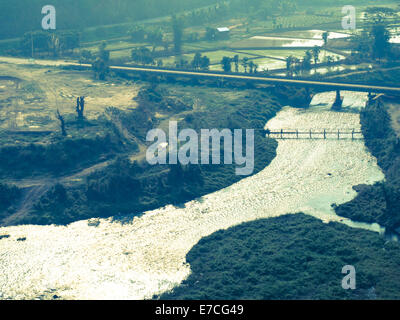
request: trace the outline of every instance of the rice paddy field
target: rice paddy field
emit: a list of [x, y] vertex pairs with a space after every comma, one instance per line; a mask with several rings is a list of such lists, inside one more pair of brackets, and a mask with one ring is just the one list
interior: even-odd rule
[[[280, 32], [278, 35], [282, 37], [291, 37], [309, 39], [318, 39], [322, 40], [323, 38], [323, 33], [326, 31], [320, 30], [296, 30], [298, 31], [294, 31]], [[351, 36], [350, 34], [342, 32], [329, 32], [328, 39], [334, 39], [347, 38]]]
[[[258, 71], [282, 69], [286, 67], [285, 58], [291, 56], [300, 59], [304, 58], [305, 51], [311, 49], [315, 46], [323, 47], [323, 42], [322, 38], [325, 31], [317, 29], [304, 30], [280, 32], [273, 33], [269, 35], [263, 35], [251, 36], [241, 40], [238, 35], [243, 27], [239, 24], [233, 28], [234, 31], [231, 40], [211, 41], [200, 41], [192, 43], [186, 43], [183, 47], [183, 54], [179, 56], [173, 55], [157, 58], [155, 60], [161, 60], [164, 66], [173, 68], [180, 59], [185, 60], [190, 63], [193, 59], [196, 51], [206, 56], [210, 59], [210, 70], [222, 70], [220, 63], [223, 57], [233, 57], [238, 54], [240, 60], [246, 58], [250, 59], [259, 66]], [[110, 55], [111, 59], [130, 59], [132, 49], [144, 46], [153, 51], [153, 47], [145, 43], [133, 43], [126, 39], [120, 40], [107, 43], [106, 49], [110, 51]], [[343, 60], [346, 56], [324, 50], [321, 50], [319, 61], [324, 63], [328, 57], [332, 57], [334, 61]], [[328, 38], [332, 40], [339, 39], [344, 39], [352, 36], [346, 33], [331, 31]], [[98, 43], [87, 46], [83, 49], [89, 50], [94, 54], [98, 52]], [[238, 72], [244, 72], [244, 68], [240, 64]], [[164, 47], [156, 47], [155, 51], [162, 51]]]

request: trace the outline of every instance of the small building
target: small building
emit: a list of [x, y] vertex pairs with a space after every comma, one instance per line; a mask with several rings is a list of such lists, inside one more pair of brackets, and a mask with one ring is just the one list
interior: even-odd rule
[[221, 27], [216, 29], [216, 37], [218, 40], [222, 40], [229, 39], [230, 35], [230, 29], [226, 27]]

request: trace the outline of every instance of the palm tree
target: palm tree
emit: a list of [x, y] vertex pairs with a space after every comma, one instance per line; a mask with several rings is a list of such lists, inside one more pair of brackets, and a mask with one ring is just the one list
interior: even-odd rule
[[228, 57], [225, 56], [221, 61], [221, 63], [222, 67], [225, 72], [231, 72], [231, 65], [232, 59]]
[[315, 66], [317, 64], [319, 60], [319, 56], [321, 51], [320, 47], [316, 46], [312, 49], [313, 59], [314, 57], [314, 62]]
[[233, 61], [235, 65], [235, 72], [237, 72], [238, 74], [239, 70], [239, 55], [235, 55], [233, 59]]
[[251, 61], [249, 63], [249, 73], [253, 73], [254, 67], [254, 63], [255, 62]]
[[249, 59], [248, 57], [244, 57], [242, 60], [242, 65], [245, 71], [246, 74], [247, 72], [247, 70]]
[[152, 52], [155, 52], [156, 48], [160, 46], [163, 46], [164, 42], [163, 40], [164, 38], [164, 34], [160, 27], [152, 30], [147, 33], [147, 40], [152, 46]]
[[200, 68], [202, 60], [201, 53], [196, 53], [192, 61], [192, 67], [196, 70]]
[[254, 67], [253, 72], [256, 73], [258, 72], [259, 65], [255, 63], [254, 62]]
[[303, 59], [303, 67], [305, 70], [309, 70], [311, 67], [312, 55], [311, 51], [307, 50], [305, 53], [305, 55]]
[[201, 63], [200, 68], [203, 70], [208, 70], [209, 68], [210, 63], [210, 59], [206, 56], [203, 56], [201, 59]]
[[329, 34], [329, 32], [324, 32], [322, 35], [322, 37], [324, 41], [324, 46], [326, 46], [328, 42]]
[[334, 57], [330, 56], [327, 56], [326, 59], [327, 64], [330, 66], [334, 61]]
[[184, 20], [180, 17], [175, 16], [177, 15], [173, 15], [171, 19], [172, 28], [173, 32], [173, 40], [175, 52], [176, 54], [180, 54], [182, 49], [183, 38], [184, 28]]
[[291, 55], [287, 57], [286, 58], [286, 67], [287, 73], [288, 75], [292, 75], [292, 66], [294, 61], [294, 57]]
[[292, 68], [293, 72], [297, 74], [298, 75], [300, 73], [301, 69], [301, 62], [299, 58], [295, 57], [294, 56], [292, 64]]

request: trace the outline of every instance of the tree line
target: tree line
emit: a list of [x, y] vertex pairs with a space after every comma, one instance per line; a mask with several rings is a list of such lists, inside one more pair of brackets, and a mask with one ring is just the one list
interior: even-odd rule
[[[68, 1], [60, 0], [53, 0], [51, 4], [56, 8], [57, 14], [57, 29], [61, 30], [72, 29], [76, 29], [80, 30], [87, 27], [110, 24], [129, 23], [151, 18], [169, 15], [178, 12], [209, 5], [215, 3], [215, 0], [193, 0], [189, 1], [173, 0], [105, 0], [72, 0]], [[41, 21], [43, 17], [41, 10], [45, 3], [41, 0], [17, 0], [13, 1], [4, 1], [0, 2], [0, 15], [2, 23], [2, 27], [0, 30], [0, 39], [20, 37], [26, 32], [41, 30]]]
[[23, 55], [32, 57], [45, 55], [50, 56], [57, 57], [61, 55], [70, 54], [76, 49], [80, 47], [80, 33], [76, 31], [57, 31], [53, 32], [45, 31], [36, 31], [34, 32], [29, 32], [25, 33], [20, 42], [20, 50]]

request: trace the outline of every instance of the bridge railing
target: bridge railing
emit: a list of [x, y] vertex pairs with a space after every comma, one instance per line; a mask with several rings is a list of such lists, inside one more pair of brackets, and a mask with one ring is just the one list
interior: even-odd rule
[[280, 139], [333, 139], [331, 138], [340, 139], [345, 139], [358, 140], [363, 139], [363, 135], [361, 131], [351, 130], [352, 131], [342, 129], [334, 130], [321, 129], [315, 130], [310, 129], [310, 130], [287, 129], [271, 130], [268, 129], [264, 131], [267, 136], [271, 138]]

